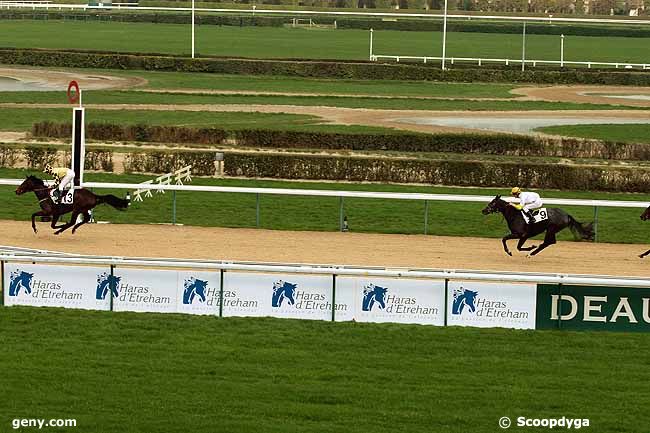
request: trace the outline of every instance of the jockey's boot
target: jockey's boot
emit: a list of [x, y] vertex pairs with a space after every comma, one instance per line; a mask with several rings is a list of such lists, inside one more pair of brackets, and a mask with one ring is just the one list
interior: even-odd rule
[[523, 212], [529, 220], [529, 223], [533, 223], [534, 221], [533, 215], [531, 211], [523, 210]]
[[55, 189], [53, 192], [53, 200], [55, 204], [60, 204], [61, 192], [59, 189]]

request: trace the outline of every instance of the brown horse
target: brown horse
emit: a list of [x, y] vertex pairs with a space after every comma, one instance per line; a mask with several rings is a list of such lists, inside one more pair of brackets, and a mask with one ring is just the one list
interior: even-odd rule
[[[94, 208], [99, 204], [106, 203], [117, 209], [122, 210], [126, 209], [130, 205], [129, 201], [111, 195], [99, 196], [86, 189], [79, 189], [74, 191], [73, 205], [59, 204], [54, 203], [50, 197], [51, 188], [45, 185], [42, 180], [34, 176], [28, 176], [24, 182], [16, 189], [16, 194], [19, 195], [29, 192], [34, 192], [40, 204], [41, 210], [32, 214], [32, 226], [34, 233], [37, 233], [35, 222], [36, 216], [49, 216], [52, 218], [51, 227], [58, 230], [54, 233], [57, 235], [73, 226], [72, 234], [78, 228], [89, 221], [91, 216], [89, 211]], [[71, 221], [57, 226], [56, 224], [60, 216], [72, 212]], [[83, 216], [82, 222], [75, 224], [79, 215]]]
[[[645, 221], [649, 219], [650, 219], [650, 206], [640, 215], [641, 220]], [[640, 258], [643, 258], [649, 254], [650, 254], [650, 250], [647, 251], [639, 255]]]

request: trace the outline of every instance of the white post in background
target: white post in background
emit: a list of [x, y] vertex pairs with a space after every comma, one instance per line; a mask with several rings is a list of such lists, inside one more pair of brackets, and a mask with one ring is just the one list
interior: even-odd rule
[[522, 69], [521, 67], [522, 73], [525, 69], [525, 57], [526, 37], [526, 23], [524, 20], [523, 27], [523, 32], [522, 51]]
[[191, 56], [194, 60], [195, 56], [195, 0], [192, 0], [192, 4], [191, 25], [191, 29], [192, 27], [191, 36]]
[[562, 33], [561, 38], [561, 53], [560, 66], [563, 67], [564, 65], [564, 36]]
[[370, 37], [369, 60], [372, 61], [373, 61], [373, 30], [371, 27], [370, 32]]
[[442, 70], [445, 70], [446, 44], [446, 40], [447, 20], [447, 12], [448, 0], [445, 0], [444, 7], [443, 29], [443, 37], [442, 58]]

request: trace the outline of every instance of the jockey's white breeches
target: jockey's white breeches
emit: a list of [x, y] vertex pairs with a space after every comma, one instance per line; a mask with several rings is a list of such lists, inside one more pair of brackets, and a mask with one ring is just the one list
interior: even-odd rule
[[530, 203], [525, 204], [522, 208], [525, 211], [529, 211], [540, 208], [543, 206], [542, 200], [541, 199]]
[[70, 185], [71, 189], [73, 187], [73, 183], [72, 183], [75, 177], [75, 172], [72, 170], [68, 170], [67, 174], [62, 178], [58, 186], [58, 190], [62, 193], [66, 186]]

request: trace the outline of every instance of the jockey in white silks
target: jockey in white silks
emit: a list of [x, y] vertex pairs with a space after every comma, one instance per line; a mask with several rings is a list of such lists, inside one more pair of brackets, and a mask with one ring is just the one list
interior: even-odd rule
[[524, 192], [521, 188], [517, 187], [513, 187], [511, 191], [512, 195], [519, 200], [519, 206], [514, 206], [521, 209], [522, 211], [529, 219], [531, 222], [533, 219], [532, 212], [530, 211], [541, 208], [543, 205], [540, 195], [534, 192]]

